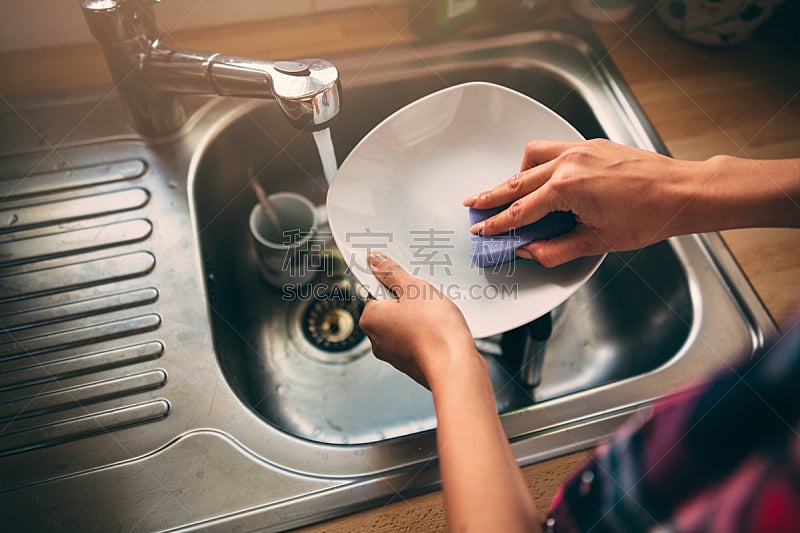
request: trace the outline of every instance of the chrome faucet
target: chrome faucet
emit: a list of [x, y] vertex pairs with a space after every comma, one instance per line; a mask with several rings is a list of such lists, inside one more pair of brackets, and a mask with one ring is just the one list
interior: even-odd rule
[[176, 131], [185, 123], [188, 113], [181, 95], [216, 95], [241, 97], [274, 98], [289, 121], [298, 128], [315, 130], [327, 127], [340, 110], [341, 88], [338, 71], [334, 65], [322, 59], [306, 59], [294, 61], [265, 61], [170, 48], [161, 44], [152, 6], [160, 0], [80, 0], [82, 11], [93, 36], [101, 43], [113, 78], [135, 129], [144, 136], [160, 136]]

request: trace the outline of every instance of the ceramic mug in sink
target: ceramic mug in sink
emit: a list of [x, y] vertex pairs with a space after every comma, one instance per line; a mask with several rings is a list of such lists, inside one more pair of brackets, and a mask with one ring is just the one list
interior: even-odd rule
[[279, 288], [289, 284], [299, 285], [310, 282], [320, 272], [326, 269], [324, 254], [328, 247], [330, 231], [327, 225], [327, 214], [325, 206], [315, 206], [304, 196], [291, 192], [278, 192], [267, 197], [278, 219], [277, 224], [266, 212], [261, 203], [254, 205], [249, 217], [249, 229], [257, 256], [259, 272], [268, 283]]

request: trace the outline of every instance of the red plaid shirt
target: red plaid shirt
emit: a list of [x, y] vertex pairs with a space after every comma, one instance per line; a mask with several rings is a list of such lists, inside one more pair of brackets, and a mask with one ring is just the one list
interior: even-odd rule
[[704, 385], [675, 394], [623, 427], [610, 441], [599, 446], [593, 458], [561, 487], [552, 504], [544, 530], [558, 532], [737, 532], [800, 532], [800, 322], [776, 345], [762, 351], [742, 365], [717, 377]]

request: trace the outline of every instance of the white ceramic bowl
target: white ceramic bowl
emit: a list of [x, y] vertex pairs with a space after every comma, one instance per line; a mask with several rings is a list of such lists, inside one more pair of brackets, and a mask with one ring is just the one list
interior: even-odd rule
[[583, 258], [557, 268], [547, 269], [533, 261], [518, 260], [493, 268], [481, 268], [471, 264], [468, 208], [461, 206], [465, 197], [490, 188], [518, 172], [526, 144], [531, 139], [582, 140], [582, 136], [565, 120], [533, 99], [502, 86], [481, 82], [471, 82], [441, 90], [409, 104], [380, 123], [357, 145], [342, 164], [329, 189], [326, 203], [333, 237], [356, 278], [379, 300], [393, 297], [371, 273], [366, 259], [371, 249], [383, 251], [411, 273], [426, 280], [453, 300], [463, 313], [474, 337], [487, 337], [524, 324], [552, 310], [580, 287], [598, 267], [603, 257]]

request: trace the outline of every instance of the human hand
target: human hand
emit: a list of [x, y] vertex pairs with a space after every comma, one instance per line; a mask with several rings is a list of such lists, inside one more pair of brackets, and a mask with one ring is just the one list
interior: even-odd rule
[[476, 349], [466, 322], [456, 305], [426, 282], [411, 276], [396, 263], [382, 254], [372, 253], [369, 258], [370, 266], [378, 279], [397, 296], [397, 300], [368, 300], [360, 318], [360, 326], [371, 340], [374, 354], [432, 390], [437, 422], [436, 441], [449, 528], [456, 530], [538, 531], [539, 518], [500, 421], [487, 364]]
[[490, 236], [506, 232], [538, 220], [551, 211], [571, 211], [576, 215], [577, 225], [573, 231], [549, 240], [535, 241], [517, 250], [517, 256], [535, 259], [548, 268], [580, 257], [640, 248], [677, 234], [682, 230], [678, 226], [683, 209], [691, 202], [693, 190], [686, 186], [693, 162], [680, 161], [655, 153], [599, 139], [589, 141], [571, 142], [533, 140], [526, 146], [521, 171], [493, 189], [466, 199], [464, 205], [482, 210], [513, 202], [507, 209], [471, 228], [472, 233]]
[[369, 257], [369, 264], [376, 277], [397, 296], [396, 300], [367, 300], [358, 325], [371, 340], [373, 353], [380, 359], [386, 361], [424, 386], [431, 389], [437, 377], [447, 375], [452, 366], [474, 359], [482, 360], [475, 347], [470, 331], [462, 314], [455, 304], [430, 284], [410, 275], [398, 264], [381, 253], [373, 252]]

